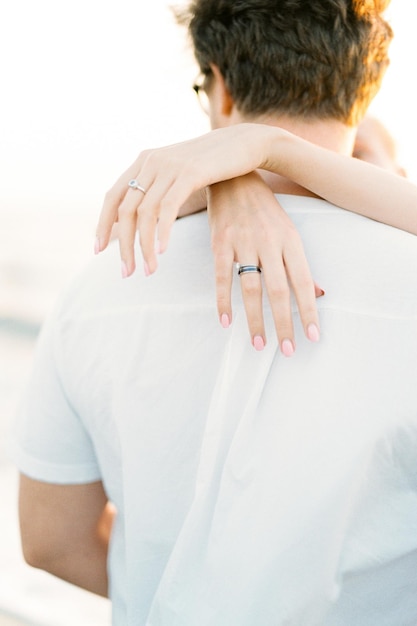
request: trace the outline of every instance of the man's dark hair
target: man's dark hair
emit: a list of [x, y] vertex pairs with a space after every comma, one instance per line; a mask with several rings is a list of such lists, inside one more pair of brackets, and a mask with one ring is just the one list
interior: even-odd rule
[[248, 117], [271, 113], [277, 113], [308, 118], [335, 119], [353, 125], [360, 121], [373, 97], [377, 93], [385, 70], [388, 65], [388, 49], [393, 31], [381, 15], [389, 1], [377, 0], [195, 0], [189, 3], [188, 8], [177, 13], [177, 21], [188, 26], [196, 58], [202, 72], [210, 77], [210, 64], [217, 65], [238, 108]]

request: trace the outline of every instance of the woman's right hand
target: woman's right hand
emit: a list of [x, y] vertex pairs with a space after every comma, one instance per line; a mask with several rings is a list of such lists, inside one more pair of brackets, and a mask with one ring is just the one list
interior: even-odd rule
[[[248, 173], [256, 169], [262, 160], [264, 144], [269, 142], [270, 128], [255, 124], [238, 124], [231, 127], [215, 130], [194, 139], [176, 144], [142, 152], [134, 162], [119, 178], [106, 195], [100, 215], [96, 232], [96, 253], [104, 250], [109, 242], [114, 222], [120, 222], [118, 228], [122, 273], [126, 277], [135, 272], [135, 257], [134, 252], [137, 230], [139, 230], [139, 243], [142, 251], [146, 273], [152, 274], [157, 268], [157, 251], [163, 252], [168, 246], [171, 228], [184, 204], [191, 195], [203, 190], [208, 185]], [[129, 186], [130, 181], [138, 182], [136, 188]]]

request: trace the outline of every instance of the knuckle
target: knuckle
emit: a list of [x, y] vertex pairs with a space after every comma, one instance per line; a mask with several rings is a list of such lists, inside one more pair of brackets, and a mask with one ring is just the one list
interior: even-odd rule
[[151, 168], [159, 162], [160, 157], [162, 149], [156, 149], [158, 148], [154, 149], [149, 149], [145, 151], [142, 152], [139, 158], [141, 158], [143, 162], [144, 166], [148, 167], [152, 167]]
[[273, 285], [269, 287], [268, 291], [270, 300], [276, 302], [274, 301], [279, 301], [288, 300], [290, 296], [290, 291], [288, 285]]
[[128, 204], [124, 202], [119, 206], [118, 211], [119, 219], [120, 217], [124, 218], [127, 217], [129, 218], [136, 214], [136, 207]]
[[154, 150], [155, 149], [149, 148], [151, 149], [146, 149], [140, 152], [140, 153], [137, 160], [138, 163], [143, 163]]
[[141, 208], [140, 212], [138, 209], [138, 220], [141, 226], [141, 228], [146, 227], [150, 227], [156, 224], [157, 219], [155, 215], [152, 213], [148, 211]]
[[[248, 233], [237, 224], [227, 220], [227, 215], [225, 219], [221, 219], [216, 222], [214, 220], [211, 224], [212, 236], [212, 241], [225, 245], [231, 245], [232, 241], [239, 242], [241, 247], [247, 246], [252, 240], [253, 233]], [[225, 205], [224, 212], [227, 212], [227, 207]]]
[[212, 250], [216, 252], [221, 253], [228, 244], [230, 240], [229, 233], [227, 228], [213, 229], [211, 239], [211, 244]]
[[217, 289], [218, 293], [224, 293], [226, 290], [229, 283], [229, 278], [225, 271], [216, 271], [216, 279]]
[[212, 240], [212, 251], [215, 259], [215, 263], [217, 268], [224, 268], [224, 271], [231, 266], [233, 259], [233, 251], [231, 247], [227, 246], [220, 242], [216, 241], [215, 240], [214, 244]]
[[175, 192], [171, 187], [169, 193], [160, 200], [159, 205], [155, 205], [151, 212], [154, 216], [158, 216], [158, 218], [167, 222], [171, 224], [174, 223], [179, 211], [179, 207], [180, 207], [182, 203], [178, 188]]
[[260, 284], [255, 282], [251, 280], [245, 280], [247, 281], [242, 281], [241, 286], [242, 292], [245, 296], [252, 297], [259, 297], [262, 292], [262, 289]]
[[294, 284], [295, 282], [297, 289], [301, 290], [305, 292], [310, 292], [314, 297], [314, 283], [310, 276], [304, 275], [303, 275], [292, 280]]

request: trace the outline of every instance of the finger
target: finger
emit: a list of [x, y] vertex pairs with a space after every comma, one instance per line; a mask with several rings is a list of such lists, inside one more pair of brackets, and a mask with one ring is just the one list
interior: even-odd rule
[[316, 283], [314, 283], [315, 295], [316, 298], [319, 298], [325, 295], [325, 291]]
[[179, 189], [174, 185], [164, 193], [159, 206], [159, 217], [157, 231], [157, 249], [158, 253], [163, 253], [167, 248], [172, 227], [178, 216], [181, 207], [187, 199], [183, 189]]
[[216, 293], [217, 307], [220, 323], [224, 328], [228, 328], [232, 321], [231, 293], [233, 277], [233, 264], [234, 254], [232, 248], [226, 249], [220, 249], [213, 246], [215, 269]]
[[139, 238], [147, 272], [152, 273], [156, 270], [157, 266], [156, 252], [163, 253], [167, 247], [172, 226], [176, 219], [182, 205], [189, 195], [189, 186], [165, 173], [161, 176], [154, 177], [146, 188], [145, 196], [141, 204], [138, 216]]
[[201, 208], [206, 207], [206, 201], [205, 190], [200, 190], [195, 187], [195, 180], [194, 171], [186, 168], [176, 175], [172, 172], [170, 178], [165, 172], [163, 177], [159, 176], [154, 181], [160, 196], [157, 249], [161, 253], [167, 249], [172, 225], [173, 225], [185, 203], [190, 200], [191, 196], [198, 197], [201, 199]]
[[146, 275], [150, 275], [156, 271], [158, 264], [156, 254], [156, 236], [155, 238], [157, 223], [157, 216], [153, 213], [148, 211], [145, 213], [141, 213], [138, 219], [139, 241], [142, 252], [144, 263], [144, 270]]
[[97, 254], [106, 248], [110, 240], [111, 236], [112, 228], [118, 217], [118, 209], [124, 198], [127, 191], [126, 187], [115, 186], [106, 193], [96, 230], [95, 253]]
[[[266, 343], [266, 338], [264, 324], [262, 302], [262, 285], [261, 274], [257, 272], [245, 273], [239, 275], [242, 294], [247, 320], [249, 330], [254, 348], [259, 351], [265, 347]], [[239, 259], [256, 258], [256, 254], [251, 256], [239, 256]], [[246, 263], [249, 265], [258, 265], [258, 261], [255, 263]]]
[[135, 161], [118, 179], [111, 189], [106, 193], [97, 225], [96, 232], [95, 252], [97, 253], [105, 249], [111, 237], [113, 224], [118, 221], [118, 216], [119, 208], [124, 200], [129, 189], [128, 184], [130, 180], [135, 179], [148, 155], [151, 151], [147, 150], [142, 152]]
[[291, 299], [290, 288], [282, 257], [268, 258], [268, 262], [262, 258], [262, 262], [265, 269], [264, 274], [265, 285], [271, 307], [276, 333], [281, 351], [285, 356], [291, 357], [295, 350], [295, 343], [291, 304]]
[[315, 342], [319, 341], [320, 333], [319, 317], [317, 308], [316, 299], [319, 295], [323, 295], [323, 291], [314, 284], [301, 242], [291, 245], [289, 249], [285, 251], [284, 260], [297, 303], [300, 316], [303, 326], [305, 334], [309, 340]]
[[161, 200], [166, 193], [166, 189], [160, 189], [157, 184], [146, 187], [147, 190], [140, 205], [137, 218], [137, 223], [139, 234], [139, 241], [144, 262], [144, 270], [146, 275], [150, 275], [156, 271], [158, 265], [156, 253], [157, 244], [156, 237], [157, 227], [160, 214]]
[[143, 194], [134, 190], [129, 190], [119, 208], [118, 213], [118, 235], [122, 269], [122, 277], [125, 278], [131, 275], [135, 269], [135, 259], [134, 248], [136, 232], [137, 214], [138, 210]]

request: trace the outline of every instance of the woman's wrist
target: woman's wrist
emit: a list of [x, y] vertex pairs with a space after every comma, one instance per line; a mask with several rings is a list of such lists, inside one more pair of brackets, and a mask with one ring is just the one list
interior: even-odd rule
[[267, 125], [258, 125], [254, 124], [254, 126], [258, 126], [257, 139], [260, 149], [259, 164], [257, 167], [285, 177], [287, 177], [296, 158], [297, 144], [297, 137], [294, 135], [279, 127]]

